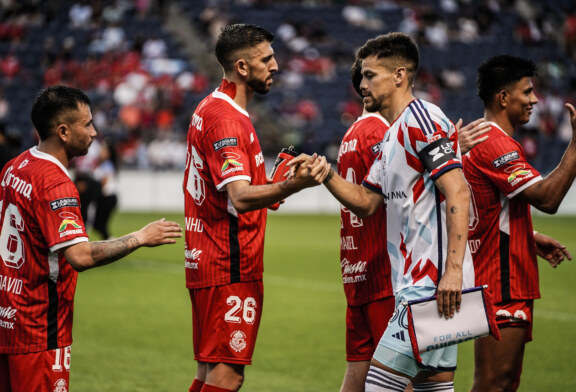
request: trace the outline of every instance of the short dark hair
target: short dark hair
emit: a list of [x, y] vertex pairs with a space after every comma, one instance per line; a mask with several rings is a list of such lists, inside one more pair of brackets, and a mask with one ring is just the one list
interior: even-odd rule
[[357, 58], [354, 62], [351, 68], [350, 73], [351, 81], [354, 89], [357, 93], [359, 95], [362, 97], [362, 92], [360, 88], [360, 84], [361, 84], [363, 78], [362, 73], [362, 66], [361, 62], [362, 61]]
[[262, 27], [251, 24], [233, 24], [224, 27], [221, 31], [216, 44], [215, 50], [216, 58], [225, 71], [229, 71], [236, 60], [233, 56], [236, 51], [254, 47], [263, 42], [268, 42], [272, 43], [274, 40], [274, 35], [268, 30]]
[[528, 59], [507, 55], [498, 55], [490, 58], [479, 66], [476, 86], [478, 95], [485, 105], [491, 103], [497, 93], [511, 84], [517, 82], [526, 77], [531, 77], [535, 76], [537, 72], [535, 63]]
[[38, 133], [40, 140], [45, 140], [49, 137], [52, 128], [57, 125], [56, 123], [65, 112], [71, 111], [79, 109], [80, 104], [84, 104], [90, 106], [91, 102], [87, 95], [79, 89], [63, 86], [51, 86], [40, 91], [34, 101], [30, 117], [31, 120]]
[[420, 56], [418, 47], [412, 38], [408, 34], [397, 32], [391, 32], [368, 40], [357, 52], [357, 59], [363, 60], [368, 57], [374, 56], [378, 59], [390, 59], [407, 69], [409, 82], [413, 81], [419, 67]]

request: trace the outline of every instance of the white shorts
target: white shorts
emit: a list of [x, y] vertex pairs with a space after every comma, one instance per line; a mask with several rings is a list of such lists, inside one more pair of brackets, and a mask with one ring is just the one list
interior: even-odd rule
[[435, 294], [436, 288], [432, 287], [409, 287], [399, 292], [396, 296], [396, 309], [394, 314], [390, 320], [374, 354], [374, 359], [386, 366], [401, 373], [413, 378], [421, 371], [426, 370], [437, 372], [452, 371], [456, 370], [457, 354], [457, 346], [455, 345], [423, 353], [421, 353], [422, 363], [419, 363], [414, 357], [408, 329], [407, 308], [403, 303], [412, 300], [429, 297]]

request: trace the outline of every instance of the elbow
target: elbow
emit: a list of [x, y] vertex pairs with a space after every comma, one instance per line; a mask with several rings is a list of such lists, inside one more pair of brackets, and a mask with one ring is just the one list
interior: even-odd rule
[[556, 204], [545, 203], [537, 205], [533, 205], [535, 208], [544, 213], [552, 215], [557, 213], [559, 207], [560, 206]]

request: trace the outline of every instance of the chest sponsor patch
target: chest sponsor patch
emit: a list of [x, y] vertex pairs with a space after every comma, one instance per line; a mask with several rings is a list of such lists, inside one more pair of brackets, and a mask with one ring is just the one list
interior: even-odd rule
[[516, 160], [520, 158], [519, 153], [516, 151], [512, 151], [501, 156], [492, 161], [494, 168], [498, 168], [509, 162]]
[[68, 207], [78, 207], [79, 203], [77, 199], [75, 198], [62, 198], [56, 200], [50, 201], [50, 206], [52, 210], [57, 210], [61, 208]]
[[237, 138], [224, 138], [213, 143], [213, 147], [215, 151], [217, 151], [225, 147], [238, 147]]

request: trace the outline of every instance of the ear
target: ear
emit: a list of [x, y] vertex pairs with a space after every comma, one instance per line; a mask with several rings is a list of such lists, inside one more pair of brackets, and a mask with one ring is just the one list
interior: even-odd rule
[[71, 132], [67, 124], [62, 123], [57, 125], [56, 132], [57, 136], [61, 141], [66, 142], [68, 141], [71, 135], [70, 132]]
[[498, 93], [497, 98], [497, 100], [501, 107], [506, 108], [508, 104], [509, 100], [509, 94], [506, 90], [502, 90]]
[[407, 71], [405, 67], [399, 67], [395, 69], [394, 74], [394, 82], [396, 85], [400, 85], [406, 78], [407, 80]]
[[247, 62], [244, 58], [239, 58], [235, 63], [235, 69], [238, 74], [244, 77], [248, 76], [248, 71], [249, 67]]

